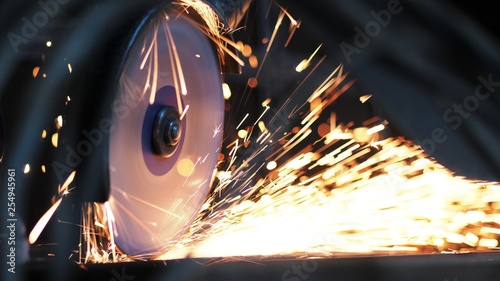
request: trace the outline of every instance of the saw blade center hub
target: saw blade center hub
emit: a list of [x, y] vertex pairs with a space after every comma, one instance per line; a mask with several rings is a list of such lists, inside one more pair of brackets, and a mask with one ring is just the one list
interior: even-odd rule
[[170, 106], [165, 106], [160, 109], [156, 116], [153, 127], [152, 138], [153, 149], [156, 154], [165, 158], [170, 157], [174, 153], [181, 138], [182, 133], [182, 129], [180, 117], [178, 110], [174, 107]]
[[181, 133], [181, 125], [179, 120], [171, 120], [168, 124], [167, 128], [165, 131], [165, 141], [167, 145], [172, 146], [177, 145], [180, 139]]

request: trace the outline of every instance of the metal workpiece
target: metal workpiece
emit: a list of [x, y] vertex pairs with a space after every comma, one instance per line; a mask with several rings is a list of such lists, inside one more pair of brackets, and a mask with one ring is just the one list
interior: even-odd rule
[[[110, 264], [89, 264], [83, 269], [75, 265], [67, 264], [71, 271], [73, 280], [109, 280], [113, 278], [117, 280], [155, 280], [174, 281], [215, 280], [226, 281], [233, 280], [244, 281], [267, 280], [296, 281], [393, 281], [397, 280], [414, 281], [485, 281], [500, 280], [500, 255], [496, 253], [488, 253], [476, 254], [472, 253], [459, 255], [431, 255], [364, 257], [360, 257], [309, 259], [261, 258], [197, 259], [190, 259]], [[29, 267], [27, 275], [31, 280], [42, 277], [50, 277], [55, 276], [49, 269], [35, 264]]]

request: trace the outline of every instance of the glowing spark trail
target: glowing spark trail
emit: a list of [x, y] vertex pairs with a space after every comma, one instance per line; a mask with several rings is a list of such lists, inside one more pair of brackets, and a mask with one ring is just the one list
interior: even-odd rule
[[35, 243], [39, 236], [42, 232], [48, 222], [55, 212], [59, 206], [62, 200], [62, 198], [60, 198], [40, 219], [32, 230], [29, 235], [29, 243], [31, 244]]
[[[49, 221], [58, 208], [63, 198], [62, 196], [47, 211], [39, 220], [30, 233], [28, 239], [29, 243], [31, 244], [35, 243], [38, 238]], [[69, 185], [73, 180], [76, 172], [74, 170], [66, 180], [63, 185], [59, 187], [59, 194], [63, 196], [69, 192], [68, 189]]]

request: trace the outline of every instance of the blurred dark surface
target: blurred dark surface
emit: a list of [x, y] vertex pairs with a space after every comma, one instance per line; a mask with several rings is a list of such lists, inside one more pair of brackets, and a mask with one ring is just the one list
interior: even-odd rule
[[[343, 281], [475, 281], [495, 281], [500, 280], [500, 254], [482, 254], [440, 255], [368, 257], [317, 259], [281, 259], [267, 260], [258, 258], [250, 260], [244, 258], [224, 259], [192, 259], [111, 264], [90, 264], [83, 268], [69, 262], [66, 266], [72, 274], [71, 280], [164, 280], [193, 281], [236, 280], [241, 281], [268, 280], [297, 281], [303, 280], [318, 281], [334, 280]], [[34, 265], [29, 267], [27, 275], [32, 281], [41, 278], [45, 280], [51, 280], [58, 277], [57, 272], [44, 265]]]

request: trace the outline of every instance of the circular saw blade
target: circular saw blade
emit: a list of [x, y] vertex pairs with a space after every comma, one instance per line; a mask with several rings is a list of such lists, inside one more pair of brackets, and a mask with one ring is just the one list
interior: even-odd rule
[[[171, 247], [173, 241], [185, 232], [199, 211], [209, 191], [222, 139], [223, 111], [223, 100], [220, 70], [213, 48], [209, 40], [194, 23], [184, 16], [175, 15], [168, 18], [164, 12], [160, 12], [143, 27], [130, 51], [121, 75], [119, 89], [113, 106], [112, 131], [110, 135], [109, 165], [110, 177], [110, 199], [107, 203], [114, 222], [113, 238], [122, 251], [133, 256], [153, 256]], [[160, 109], [166, 105], [177, 108], [181, 117], [182, 134], [175, 151], [167, 158], [155, 154], [152, 144], [153, 123]]]

